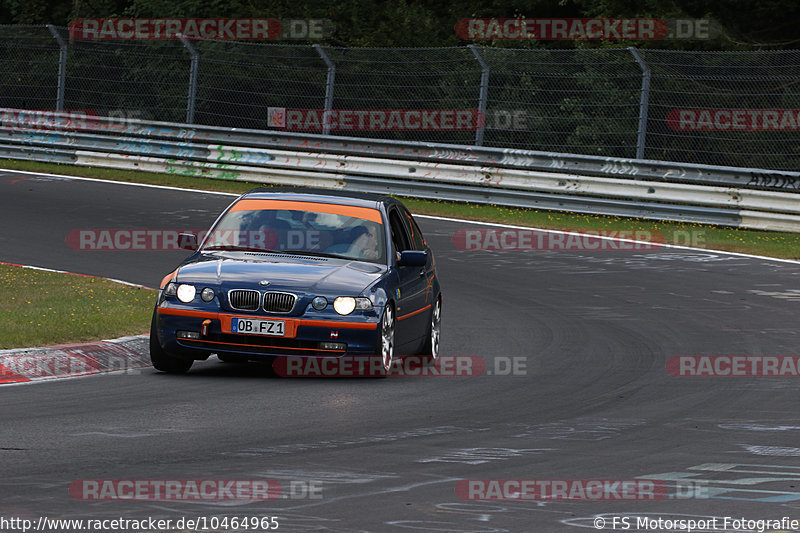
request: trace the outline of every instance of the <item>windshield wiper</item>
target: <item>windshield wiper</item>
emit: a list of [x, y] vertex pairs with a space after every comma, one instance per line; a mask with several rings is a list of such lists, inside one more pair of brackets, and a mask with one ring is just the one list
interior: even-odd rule
[[323, 257], [341, 259], [352, 260], [352, 258], [346, 256], [335, 254], [322, 252], [303, 250], [283, 250], [282, 253], [296, 255], [304, 255], [318, 257]]
[[233, 245], [213, 245], [211, 246], [207, 246], [202, 249], [202, 251], [247, 251], [251, 252], [274, 253], [282, 253], [279, 251], [257, 247]]

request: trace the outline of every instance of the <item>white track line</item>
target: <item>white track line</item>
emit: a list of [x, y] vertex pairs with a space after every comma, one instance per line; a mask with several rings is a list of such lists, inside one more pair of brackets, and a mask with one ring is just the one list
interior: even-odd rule
[[128, 182], [75, 176], [36, 172], [0, 168], [1, 171], [41, 176], [46, 176], [76, 180], [103, 183], [109, 183], [113, 184], [162, 189], [187, 192], [229, 196], [240, 196], [240, 194], [201, 190], [197, 189], [189, 189], [169, 186]]
[[143, 365], [140, 367], [132, 367], [128, 369], [117, 370], [105, 372], [98, 372], [89, 374], [65, 376], [56, 376], [33, 378], [26, 381], [0, 383], [0, 388], [7, 387], [31, 385], [85, 378], [99, 376], [109, 376], [125, 374], [141, 374], [143, 371], [153, 367]]
[[[489, 226], [512, 229], [522, 229], [548, 233], [555, 233], [567, 235], [589, 236], [601, 239], [654, 246], [653, 242], [594, 235], [573, 231], [548, 229], [526, 226], [468, 220], [453, 218], [428, 215], [414, 215], [415, 217], [468, 224]], [[180, 191], [225, 196], [240, 196], [239, 194], [193, 189], [189, 189], [159, 185], [134, 183], [73, 176], [25, 171], [18, 171], [11, 169], [0, 169], [0, 171], [4, 170], [8, 172], [64, 178], [76, 180], [96, 182]], [[699, 248], [670, 244], [657, 243], [658, 247], [670, 248], [720, 254], [793, 264], [800, 264], [800, 260], [783, 259], [742, 253], [717, 250], [709, 248]]]
[[5, 262], [0, 261], [0, 265], [7, 265], [22, 268], [55, 273], [61, 273], [96, 279], [106, 280], [128, 286], [145, 289], [154, 290], [153, 288], [113, 278], [110, 278], [99, 276], [79, 273], [54, 269], [36, 266]]
[[[707, 253], [712, 252], [716, 254], [737, 256], [749, 258], [774, 261], [795, 264], [800, 264], [800, 260], [786, 259], [755, 255], [738, 252], [723, 251], [709, 248], [698, 248], [686, 246], [662, 243], [658, 243], [650, 241], [643, 241], [598, 235], [594, 235], [590, 229], [584, 232], [576, 231], [548, 229], [478, 221], [466, 220], [428, 215], [414, 215], [415, 218], [424, 218], [477, 225], [484, 225], [512, 229], [520, 229], [551, 233], [570, 235], [629, 243], [644, 244], [654, 248], [672, 248], [685, 250], [700, 251]], [[624, 230], [632, 232], [636, 230]]]

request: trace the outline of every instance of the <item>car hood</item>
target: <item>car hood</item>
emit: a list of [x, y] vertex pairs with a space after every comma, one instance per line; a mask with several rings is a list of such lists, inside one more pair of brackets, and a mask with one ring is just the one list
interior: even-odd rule
[[[200, 254], [190, 259], [180, 267], [176, 279], [180, 283], [204, 284], [215, 285], [224, 289], [245, 288], [276, 290], [285, 290], [297, 293], [312, 293], [322, 295], [357, 295], [386, 272], [386, 267], [378, 264], [326, 258], [309, 258], [262, 254], [252, 258], [249, 254], [238, 253]], [[266, 286], [258, 284], [264, 280], [270, 284]]]

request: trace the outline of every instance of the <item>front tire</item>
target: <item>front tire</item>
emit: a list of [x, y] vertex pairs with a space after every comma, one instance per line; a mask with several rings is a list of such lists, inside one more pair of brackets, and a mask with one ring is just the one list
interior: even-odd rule
[[182, 359], [172, 356], [162, 348], [157, 335], [156, 316], [155, 310], [153, 316], [151, 323], [150, 338], [150, 356], [152, 364], [157, 370], [168, 373], [175, 374], [185, 374], [192, 366], [193, 360]]
[[395, 326], [394, 310], [392, 304], [387, 304], [384, 311], [381, 321], [380, 336], [378, 343], [377, 351], [381, 358], [381, 364], [378, 377], [387, 377], [391, 369], [394, 360]]

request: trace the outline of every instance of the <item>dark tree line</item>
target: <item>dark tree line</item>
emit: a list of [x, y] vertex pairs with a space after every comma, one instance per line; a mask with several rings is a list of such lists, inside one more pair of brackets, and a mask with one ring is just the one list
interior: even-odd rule
[[796, 29], [800, 16], [800, 3], [789, 0], [760, 0], [756, 3], [737, 0], [467, 0], [394, 0], [383, 2], [372, 0], [308, 0], [304, 2], [293, 0], [0, 0], [0, 24], [52, 24], [66, 27], [73, 18], [126, 17], [166, 18], [176, 17], [319, 18], [332, 20], [337, 30], [322, 43], [335, 46], [406, 47], [440, 47], [468, 44], [456, 35], [454, 26], [458, 19], [476, 17], [580, 18], [615, 18], [714, 19], [718, 34], [710, 40], [632, 41], [497, 41], [477, 43], [501, 47], [551, 48], [629, 46], [686, 50], [713, 50], [793, 49], [800, 47], [800, 37]]

